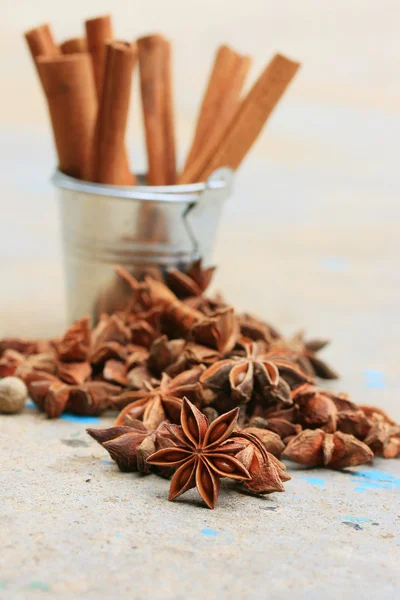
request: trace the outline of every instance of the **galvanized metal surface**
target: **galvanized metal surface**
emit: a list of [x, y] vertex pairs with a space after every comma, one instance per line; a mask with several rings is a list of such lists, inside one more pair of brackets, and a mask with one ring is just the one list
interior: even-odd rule
[[170, 266], [183, 269], [202, 256], [205, 264], [210, 263], [222, 206], [231, 191], [232, 173], [229, 169], [219, 169], [205, 183], [177, 186], [153, 186], [118, 187], [79, 181], [57, 171], [53, 178], [54, 185], [58, 188], [64, 253], [68, 319], [72, 322], [88, 314], [96, 321], [102, 312], [111, 312], [124, 306], [126, 294], [125, 286], [114, 273], [114, 266], [118, 264], [124, 266], [136, 277], [141, 278], [144, 274], [161, 272]]

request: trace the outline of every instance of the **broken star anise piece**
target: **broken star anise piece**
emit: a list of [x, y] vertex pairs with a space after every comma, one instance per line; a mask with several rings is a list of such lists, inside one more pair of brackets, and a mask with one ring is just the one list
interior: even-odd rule
[[127, 345], [131, 340], [131, 332], [122, 319], [117, 314], [111, 315], [103, 314], [94, 330], [92, 332], [92, 354], [96, 355], [96, 354], [103, 345], [108, 342], [117, 342], [121, 345]]
[[75, 362], [86, 361], [88, 358], [91, 342], [91, 333], [89, 323], [89, 318], [85, 317], [73, 324], [66, 332], [61, 340], [54, 345], [60, 361], [67, 362]]
[[211, 364], [220, 358], [220, 354], [216, 351], [205, 346], [181, 339], [175, 339], [169, 340], [165, 334], [153, 342], [150, 348], [149, 353], [148, 366], [157, 374], [164, 372], [173, 377], [195, 365], [204, 364], [204, 365]]
[[[149, 455], [167, 446], [171, 447], [171, 441], [168, 437], [168, 432], [165, 426], [165, 422], [160, 423], [154, 430], [147, 427], [140, 420], [132, 420], [130, 426], [125, 426], [113, 427], [105, 429], [87, 429], [88, 434], [106, 449], [121, 471], [125, 472], [134, 471], [138, 471], [144, 474], [150, 473], [150, 468], [146, 460]], [[164, 470], [163, 475], [171, 474], [168, 471]]]
[[268, 343], [272, 343], [275, 340], [281, 337], [279, 332], [271, 325], [262, 321], [247, 313], [239, 314], [239, 323], [241, 335], [254, 341], [264, 341]]
[[210, 267], [206, 269], [203, 269], [201, 259], [193, 263], [191, 267], [185, 273], [175, 268], [168, 268], [166, 280], [169, 288], [175, 293], [178, 298], [185, 298], [191, 296], [200, 296], [206, 289], [209, 285], [215, 270], [215, 267]]
[[193, 325], [192, 333], [196, 342], [215, 349], [222, 354], [229, 353], [235, 346], [239, 333], [239, 328], [237, 318], [232, 307], [224, 307], [216, 311], [212, 316], [208, 317], [204, 316]]
[[[293, 405], [289, 407], [282, 403], [283, 408], [278, 408], [275, 406], [265, 410], [260, 407], [256, 407], [256, 410], [251, 418], [249, 422], [249, 426], [263, 427], [278, 434], [283, 439], [296, 435], [302, 430], [302, 426], [297, 423], [298, 415], [298, 405]], [[259, 424], [259, 419], [262, 419], [262, 425]]]
[[193, 308], [207, 316], [211, 317], [219, 310], [227, 307], [227, 305], [223, 298], [221, 294], [218, 293], [211, 298], [203, 295], [199, 296], [191, 296], [183, 299], [183, 303]]
[[245, 466], [249, 472], [251, 477], [250, 479], [242, 482], [245, 488], [249, 491], [258, 494], [266, 494], [274, 492], [281, 492], [285, 491], [282, 482], [290, 480], [290, 476], [285, 471], [285, 465], [278, 460], [274, 455], [267, 451], [264, 445], [258, 437], [244, 431], [236, 432], [231, 439], [239, 442], [244, 443], [245, 447], [236, 456]]
[[202, 374], [200, 382], [213, 390], [232, 394], [232, 399], [238, 403], [248, 403], [256, 393], [263, 399], [268, 399], [274, 401], [292, 402], [290, 386], [299, 385], [308, 381], [308, 377], [294, 364], [273, 355], [261, 353], [257, 342], [242, 341], [246, 356], [234, 356], [215, 363]]
[[304, 428], [320, 428], [329, 433], [336, 431], [337, 425], [337, 418], [338, 412], [335, 403], [332, 398], [333, 394], [331, 392], [320, 389], [317, 386], [309, 384], [303, 384], [292, 392], [292, 401], [299, 406], [298, 420]]
[[40, 371], [55, 374], [57, 369], [57, 360], [55, 354], [52, 352], [48, 352], [26, 356], [18, 351], [10, 349], [4, 351], [2, 356], [0, 359], [0, 377], [4, 377], [12, 375], [24, 379], [27, 375], [33, 371]]
[[[183, 396], [188, 396], [196, 402], [200, 402], [202, 391], [199, 379], [203, 369], [202, 367], [197, 367], [184, 372], [173, 378], [164, 373], [159, 386], [153, 389], [149, 384], [146, 390], [140, 391], [128, 391], [113, 399], [114, 403], [114, 407], [119, 407], [123, 408], [114, 425], [129, 425], [131, 419], [137, 419], [141, 418], [150, 427], [154, 428], [160, 422], [167, 419], [175, 423], [179, 422]], [[162, 418], [160, 418], [160, 411], [162, 411]]]
[[283, 455], [300, 464], [309, 467], [324, 466], [335, 469], [342, 469], [351, 466], [356, 466], [370, 462], [373, 458], [373, 453], [367, 445], [351, 435], [340, 432], [328, 433], [320, 429], [313, 430], [304, 430], [291, 440], [284, 451]]
[[326, 340], [313, 339], [308, 341], [304, 340], [304, 332], [301, 331], [290, 338], [281, 338], [274, 340], [270, 347], [270, 351], [279, 353], [296, 362], [304, 372], [312, 376], [316, 376], [325, 379], [337, 379], [338, 375], [328, 364], [315, 355], [317, 352], [325, 347], [330, 342]]
[[49, 418], [57, 418], [67, 409], [72, 388], [72, 387], [58, 380], [43, 380], [39, 381], [32, 381], [28, 387], [30, 396], [39, 409], [45, 412]]
[[209, 508], [213, 509], [217, 502], [220, 489], [220, 479], [226, 477], [242, 481], [250, 478], [250, 474], [241, 461], [234, 456], [243, 448], [242, 444], [228, 439], [237, 423], [238, 409], [228, 412], [209, 424], [206, 417], [190, 402], [184, 398], [181, 415], [181, 427], [165, 425], [169, 430], [173, 441], [176, 445], [158, 451], [147, 459], [148, 464], [166, 467], [173, 467], [177, 469], [172, 479], [169, 496], [169, 500], [173, 500], [190, 489], [196, 487], [199, 493]]
[[248, 426], [243, 428], [242, 432], [255, 436], [262, 444], [267, 451], [268, 452], [278, 458], [280, 457], [285, 448], [285, 445], [281, 439], [279, 435], [270, 430], [258, 427]]
[[79, 386], [73, 386], [70, 391], [69, 400], [67, 408], [72, 412], [77, 414], [84, 415], [96, 416], [101, 414], [110, 408], [114, 408], [112, 398], [120, 392], [121, 388], [108, 382], [98, 381], [89, 381]]
[[400, 425], [393, 425], [383, 420], [373, 424], [364, 440], [364, 443], [371, 448], [375, 455], [382, 456], [385, 458], [395, 458], [400, 455]]
[[91, 375], [92, 370], [90, 364], [87, 362], [59, 362], [57, 369], [57, 374], [60, 379], [66, 383], [73, 385], [80, 385], [84, 383]]

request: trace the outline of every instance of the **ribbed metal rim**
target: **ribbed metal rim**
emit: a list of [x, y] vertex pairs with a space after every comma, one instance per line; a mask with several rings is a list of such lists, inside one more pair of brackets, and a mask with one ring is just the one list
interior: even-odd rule
[[[87, 194], [135, 200], [195, 203], [199, 201], [201, 195], [206, 189], [218, 191], [227, 189], [231, 185], [233, 172], [228, 168], [221, 168], [216, 171], [210, 176], [206, 182], [182, 185], [164, 186], [148, 186], [144, 185], [130, 186], [116, 186], [83, 181], [64, 174], [58, 168], [55, 172], [51, 180], [54, 185], [60, 188]], [[143, 176], [139, 175], [137, 179], [144, 180]]]

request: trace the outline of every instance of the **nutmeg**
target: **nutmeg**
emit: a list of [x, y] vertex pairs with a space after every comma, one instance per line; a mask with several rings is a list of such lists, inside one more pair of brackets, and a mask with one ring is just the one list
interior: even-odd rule
[[13, 376], [9, 376], [0, 380], [0, 413], [12, 414], [20, 412], [24, 407], [27, 396], [27, 387], [23, 381]]

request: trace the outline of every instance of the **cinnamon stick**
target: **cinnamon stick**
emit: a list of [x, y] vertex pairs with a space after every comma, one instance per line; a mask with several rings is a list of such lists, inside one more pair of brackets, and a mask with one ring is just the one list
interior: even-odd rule
[[93, 73], [89, 53], [62, 55], [50, 57], [37, 57], [37, 66], [39, 74], [47, 100], [58, 157], [59, 167], [62, 172], [77, 178], [82, 178], [88, 166], [89, 155], [96, 117], [97, 103]]
[[85, 22], [86, 34], [88, 47], [92, 60], [95, 82], [98, 98], [100, 98], [101, 94], [104, 76], [105, 66], [106, 44], [114, 39], [112, 23], [110, 14], [86, 20]]
[[213, 154], [222, 138], [228, 124], [239, 106], [241, 91], [251, 64], [251, 58], [237, 53], [227, 45], [223, 45], [218, 49], [198, 117], [194, 138], [182, 173], [179, 179], [179, 183], [189, 183], [197, 180], [196, 165], [203, 165]]
[[105, 71], [101, 99], [96, 124], [90, 164], [86, 179], [101, 183], [117, 185], [133, 185], [136, 181], [134, 175], [130, 172], [128, 158], [125, 146], [125, 136], [128, 116], [133, 68], [137, 60], [137, 45], [118, 41], [107, 44], [106, 52]]
[[43, 24], [35, 28], [29, 30], [24, 33], [25, 38], [28, 44], [30, 52], [34, 60], [39, 56], [53, 56], [60, 54], [60, 50], [54, 40], [52, 32], [49, 24]]
[[299, 68], [300, 64], [290, 60], [278, 53], [266, 67], [245, 98], [242, 102], [228, 127], [227, 131], [212, 157], [199, 172], [199, 181], [204, 181], [217, 168], [226, 166], [236, 170], [239, 166], [250, 148], [260, 133], [266, 121]]
[[71, 54], [76, 53], [87, 52], [88, 50], [87, 42], [86, 38], [75, 37], [77, 38], [72, 38], [65, 40], [61, 45], [60, 43], [60, 48], [63, 54]]
[[148, 171], [147, 184], [152, 185], [164, 185], [176, 183], [175, 143], [171, 73], [171, 50], [169, 42], [160, 35], [151, 35], [138, 39], [138, 45], [142, 102], [148, 161]]

